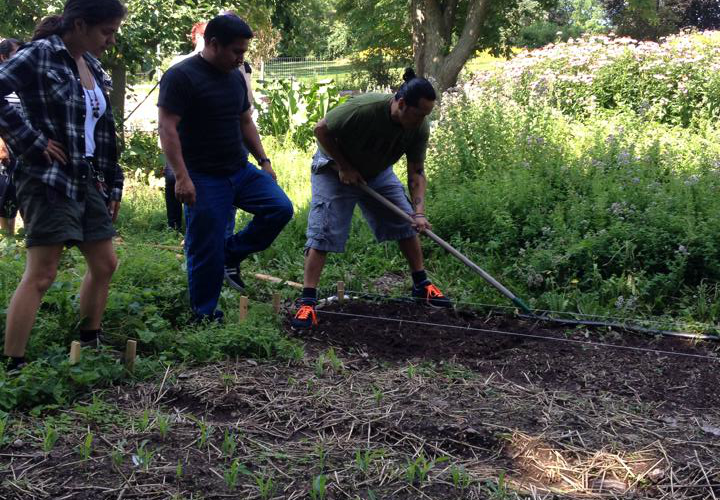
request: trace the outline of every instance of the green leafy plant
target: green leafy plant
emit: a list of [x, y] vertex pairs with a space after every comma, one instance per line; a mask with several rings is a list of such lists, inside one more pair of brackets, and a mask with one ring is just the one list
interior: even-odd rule
[[322, 80], [312, 83], [306, 83], [294, 80], [274, 80], [266, 82], [255, 91], [263, 97], [259, 101], [259, 110], [258, 125], [262, 134], [289, 138], [298, 148], [307, 149], [314, 143], [313, 127], [331, 109], [344, 101], [332, 80]]
[[464, 467], [455, 465], [453, 465], [450, 470], [453, 485], [457, 489], [464, 490], [468, 488], [471, 483], [471, 477]]
[[487, 494], [490, 500], [507, 500], [511, 498], [511, 493], [506, 483], [506, 479], [504, 471], [501, 471], [496, 482], [486, 481], [483, 487], [483, 491]]
[[250, 472], [240, 463], [239, 459], [234, 459], [231, 463], [229, 467], [224, 471], [223, 475], [225, 482], [227, 486], [230, 491], [234, 491], [236, 488], [239, 475], [242, 472]]
[[80, 456], [83, 460], [87, 460], [90, 456], [92, 452], [93, 436], [92, 432], [89, 429], [82, 443], [78, 445], [77, 450]]
[[380, 450], [368, 450], [361, 451], [363, 450], [356, 450], [355, 455], [355, 465], [358, 470], [366, 477], [368, 476], [372, 463], [378, 458], [382, 457], [384, 454], [384, 452]]
[[146, 408], [143, 412], [138, 421], [138, 428], [139, 432], [144, 432], [148, 430], [150, 426], [150, 410]]
[[137, 465], [141, 467], [145, 470], [149, 469], [155, 455], [155, 451], [148, 447], [147, 445], [149, 441], [144, 439], [137, 448], [136, 453], [133, 457]]
[[170, 421], [170, 417], [167, 415], [158, 412], [156, 416], [155, 422], [155, 426], [160, 434], [162, 439], [166, 438], [171, 426]]
[[316, 443], [314, 451], [315, 451], [316, 460], [318, 471], [322, 472], [325, 468], [327, 457], [327, 451], [325, 447], [323, 442]]
[[408, 460], [406, 465], [405, 476], [407, 482], [412, 485], [424, 483], [428, 478], [429, 473], [437, 464], [442, 463], [448, 460], [448, 457], [441, 457], [431, 460], [428, 459], [423, 452], [420, 452], [414, 460]]
[[258, 490], [261, 500], [269, 500], [273, 495], [275, 491], [276, 487], [273, 479], [271, 475], [267, 474], [260, 475], [255, 473], [254, 477]]
[[309, 493], [312, 500], [323, 500], [326, 498], [327, 490], [326, 492], [327, 478], [324, 474], [320, 474], [313, 479]]
[[55, 445], [59, 437], [57, 430], [50, 424], [46, 424], [43, 430], [42, 435], [42, 449], [46, 454], [51, 452]]
[[238, 436], [233, 433], [231, 433], [226, 429], [224, 434], [224, 438], [221, 446], [221, 450], [225, 458], [232, 458], [234, 455], [238, 445]]
[[8, 415], [4, 415], [0, 417], [0, 446], [4, 445], [6, 443], [6, 439], [7, 439], [6, 433], [8, 426], [9, 421], [9, 417]]

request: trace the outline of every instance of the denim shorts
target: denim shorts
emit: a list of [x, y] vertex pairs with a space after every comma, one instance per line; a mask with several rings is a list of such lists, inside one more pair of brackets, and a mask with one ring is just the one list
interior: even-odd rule
[[[308, 218], [306, 249], [310, 248], [328, 252], [343, 252], [349, 235], [353, 213], [356, 204], [360, 206], [362, 213], [378, 242], [404, 240], [417, 235], [416, 231], [408, 222], [391, 212], [377, 201], [356, 187], [343, 184], [339, 179], [336, 171], [331, 168], [318, 168], [314, 168], [311, 176], [312, 192], [311, 206]], [[402, 185], [390, 166], [374, 178], [367, 180], [368, 186], [384, 196], [408, 214], [412, 214], [413, 210]]]

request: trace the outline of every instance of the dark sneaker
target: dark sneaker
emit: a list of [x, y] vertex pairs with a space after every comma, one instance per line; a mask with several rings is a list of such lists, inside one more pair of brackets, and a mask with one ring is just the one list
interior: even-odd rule
[[28, 363], [24, 360], [17, 362], [13, 359], [9, 359], [6, 363], [6, 368], [5, 366], [7, 376], [15, 377], [19, 375], [21, 371]]
[[225, 281], [229, 286], [238, 291], [243, 292], [245, 289], [245, 284], [241, 278], [240, 269], [240, 265], [234, 266], [226, 266], [224, 272], [224, 277]]
[[452, 302], [446, 297], [442, 293], [437, 287], [430, 282], [424, 284], [419, 286], [413, 286], [412, 295], [417, 302], [421, 302], [432, 307], [441, 308], [452, 308]]
[[316, 301], [300, 301], [299, 308], [295, 315], [291, 321], [291, 326], [296, 329], [308, 329], [318, 324], [315, 308], [316, 308]]
[[103, 344], [104, 338], [102, 332], [94, 338], [86, 341], [80, 340], [81, 348], [86, 348], [99, 349]]

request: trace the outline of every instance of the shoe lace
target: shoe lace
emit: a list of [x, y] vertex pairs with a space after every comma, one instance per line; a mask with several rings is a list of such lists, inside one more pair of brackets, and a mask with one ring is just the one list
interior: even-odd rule
[[296, 318], [302, 320], [306, 320], [310, 317], [312, 317], [312, 323], [317, 325], [317, 319], [316, 312], [314, 307], [309, 305], [302, 305], [296, 314]]
[[434, 284], [430, 284], [425, 287], [426, 292], [426, 296], [428, 299], [435, 298], [441, 298], [445, 296], [442, 293], [439, 288], [437, 288]]

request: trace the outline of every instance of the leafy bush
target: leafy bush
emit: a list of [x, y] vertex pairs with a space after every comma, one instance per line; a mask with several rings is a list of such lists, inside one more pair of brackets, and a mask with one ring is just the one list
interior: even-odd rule
[[402, 82], [402, 76], [404, 68], [412, 64], [412, 53], [405, 50], [382, 48], [369, 48], [369, 49], [353, 54], [352, 59], [354, 69], [353, 76], [355, 84], [361, 88], [392, 88]]
[[120, 163], [126, 170], [139, 171], [146, 177], [153, 176], [161, 178], [165, 162], [165, 158], [158, 141], [157, 133], [138, 130], [127, 133], [125, 140], [125, 146], [121, 154]]
[[546, 20], [540, 20], [522, 28], [518, 34], [515, 44], [520, 47], [524, 47], [532, 49], [539, 48], [559, 40], [566, 41], [570, 38], [574, 38], [581, 35], [581, 28], [578, 26], [562, 26], [554, 22]]
[[674, 125], [703, 127], [705, 122], [717, 120], [720, 112], [720, 32], [703, 32], [670, 37], [662, 43], [636, 41], [631, 39], [594, 36], [549, 46], [539, 50], [522, 53], [505, 66], [501, 72], [479, 74], [468, 86], [470, 93], [478, 96], [483, 92], [502, 95], [524, 104], [548, 105], [576, 117], [588, 117], [598, 109], [631, 110], [645, 119]]
[[[720, 316], [720, 245], [716, 242], [720, 224], [720, 128], [708, 119], [717, 113], [718, 95], [709, 93], [717, 78], [704, 68], [720, 62], [709, 48], [720, 46], [720, 37], [714, 34], [680, 36], [668, 42], [669, 46], [645, 45], [649, 52], [641, 53], [642, 44], [603, 38], [540, 50], [511, 62], [493, 76], [476, 77], [459, 91], [445, 95], [428, 160], [431, 194], [429, 211], [437, 231], [486, 264], [522, 293], [535, 297], [536, 307], [620, 316], [659, 316], [670, 313], [691, 321], [716, 322]], [[645, 113], [636, 104], [644, 99], [654, 102]], [[676, 89], [684, 84], [692, 100]]]
[[257, 101], [259, 108], [258, 126], [261, 134], [287, 138], [300, 149], [306, 150], [314, 144], [314, 126], [328, 111], [346, 100], [341, 94], [332, 80], [322, 80], [312, 83], [306, 83], [294, 80], [275, 80], [263, 82], [255, 92], [261, 96]]

